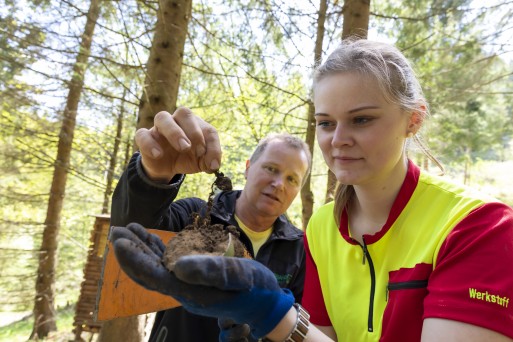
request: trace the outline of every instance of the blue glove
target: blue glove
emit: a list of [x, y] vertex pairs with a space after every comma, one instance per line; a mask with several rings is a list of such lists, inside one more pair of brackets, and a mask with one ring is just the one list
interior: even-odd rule
[[197, 255], [181, 257], [175, 264], [174, 272], [167, 271], [161, 260], [165, 248], [159, 237], [146, 231], [143, 227], [137, 224], [130, 224], [126, 227], [113, 227], [110, 236], [118, 262], [127, 275], [143, 287], [171, 296], [180, 301], [184, 308], [194, 314], [233, 320], [237, 324], [249, 324], [253, 336], [257, 338], [263, 337], [273, 330], [293, 305], [294, 297], [290, 290], [281, 288], [272, 272], [259, 262], [249, 259], [229, 257]]
[[234, 320], [230, 319], [223, 318], [219, 318], [218, 323], [220, 329], [219, 342], [258, 342], [258, 339], [251, 335], [251, 327], [247, 324], [237, 324]]

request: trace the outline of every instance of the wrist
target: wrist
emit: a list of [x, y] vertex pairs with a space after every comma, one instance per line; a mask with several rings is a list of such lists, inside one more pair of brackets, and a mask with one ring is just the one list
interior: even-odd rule
[[175, 175], [176, 174], [168, 175], [164, 175], [153, 172], [145, 163], [143, 155], [141, 153], [139, 161], [141, 170], [146, 177], [151, 181], [155, 183], [162, 184], [169, 184]]
[[259, 310], [251, 312], [249, 317], [245, 320], [253, 329], [252, 332], [255, 337], [260, 338], [266, 336], [280, 324], [285, 316], [290, 313], [291, 309], [293, 306], [295, 299], [290, 289], [283, 288], [273, 292], [270, 298], [268, 293], [266, 293], [267, 299], [265, 303], [259, 302], [258, 304]]
[[142, 155], [139, 154], [136, 161], [136, 168], [138, 176], [143, 180], [143, 182], [153, 187], [165, 189], [175, 189], [179, 187], [185, 178], [183, 174], [175, 174], [171, 179], [167, 179], [161, 178], [154, 176], [152, 176], [144, 166], [142, 159]]
[[305, 341], [308, 333], [310, 324], [309, 319], [310, 316], [302, 306], [296, 303], [287, 313], [275, 329], [269, 333], [264, 341], [273, 341], [296, 342], [300, 342]]

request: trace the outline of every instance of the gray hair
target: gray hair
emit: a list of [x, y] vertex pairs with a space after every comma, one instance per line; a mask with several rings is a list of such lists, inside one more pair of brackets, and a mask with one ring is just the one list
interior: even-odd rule
[[249, 159], [250, 163], [255, 162], [263, 153], [267, 147], [271, 142], [277, 141], [285, 143], [288, 146], [294, 149], [299, 150], [304, 152], [307, 159], [308, 166], [302, 182], [301, 186], [303, 186], [307, 179], [311, 169], [312, 165], [312, 157], [309, 146], [301, 139], [288, 133], [272, 133], [260, 140], [257, 146]]

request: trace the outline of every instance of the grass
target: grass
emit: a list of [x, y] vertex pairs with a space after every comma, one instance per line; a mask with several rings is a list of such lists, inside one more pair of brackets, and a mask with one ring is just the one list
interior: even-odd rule
[[[74, 340], [73, 327], [74, 314], [75, 314], [74, 306], [66, 306], [68, 307], [61, 308], [57, 310], [56, 325], [57, 323], [57, 331], [52, 333], [45, 339], [38, 341], [43, 341], [66, 342]], [[0, 342], [15, 342], [28, 341], [33, 328], [33, 319], [31, 315], [30, 317], [17, 321], [5, 326], [0, 327]], [[82, 336], [83, 338], [87, 338], [86, 336]], [[82, 334], [86, 335], [87, 333]]]

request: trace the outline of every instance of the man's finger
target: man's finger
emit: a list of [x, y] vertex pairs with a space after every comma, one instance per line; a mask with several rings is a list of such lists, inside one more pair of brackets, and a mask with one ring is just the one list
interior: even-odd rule
[[159, 135], [165, 139], [176, 151], [181, 152], [188, 151], [191, 147], [191, 141], [178, 122], [176, 121], [174, 116], [167, 112], [158, 112], [154, 119], [154, 128], [157, 130]]
[[116, 241], [125, 239], [131, 241], [135, 247], [143, 253], [150, 255], [155, 258], [161, 259], [164, 251], [159, 248], [161, 247], [153, 243], [149, 243], [142, 240], [132, 231], [125, 227], [112, 227], [109, 238], [112, 241], [113, 245]]
[[230, 327], [221, 328], [221, 331], [219, 337], [219, 341], [224, 342], [245, 342], [249, 341], [249, 337], [251, 332], [249, 325], [245, 324], [235, 324]]
[[251, 288], [255, 285], [254, 272], [254, 263], [260, 264], [253, 260], [230, 257], [222, 257], [198, 255], [192, 256], [184, 256], [178, 259], [174, 268], [174, 272], [177, 278], [187, 283], [192, 284], [214, 287], [222, 291], [227, 290], [247, 290]]
[[231, 328], [237, 324], [236, 321], [230, 318], [219, 318], [218, 321], [218, 325], [221, 330]]
[[205, 140], [206, 146], [206, 153], [204, 159], [205, 166], [207, 171], [213, 172], [219, 169], [221, 165], [222, 152], [221, 147], [219, 136], [217, 131], [214, 127], [210, 125], [203, 121], [202, 127], [203, 135]]
[[160, 257], [162, 257], [165, 251], [166, 247], [161, 239], [158, 235], [151, 233], [145, 228], [141, 225], [137, 223], [128, 223], [127, 228], [136, 235], [137, 235], [139, 239], [149, 247], [155, 253]]
[[135, 136], [135, 141], [144, 159], [145, 158], [157, 159], [162, 156], [162, 147], [156, 138], [153, 132], [154, 128], [150, 130], [145, 128], [141, 128], [136, 131]]
[[174, 112], [172, 116], [175, 121], [180, 127], [189, 140], [191, 144], [193, 152], [196, 158], [200, 158], [204, 156], [206, 152], [206, 148], [205, 139], [201, 127], [202, 124], [206, 124], [202, 119], [194, 115], [190, 109], [184, 107], [180, 107]]
[[161, 291], [166, 288], [170, 282], [170, 272], [161, 264], [160, 259], [156, 257], [153, 253], [146, 253], [141, 250], [139, 245], [128, 239], [120, 238], [113, 242], [115, 254], [119, 264], [125, 273], [137, 283], [150, 290]]

